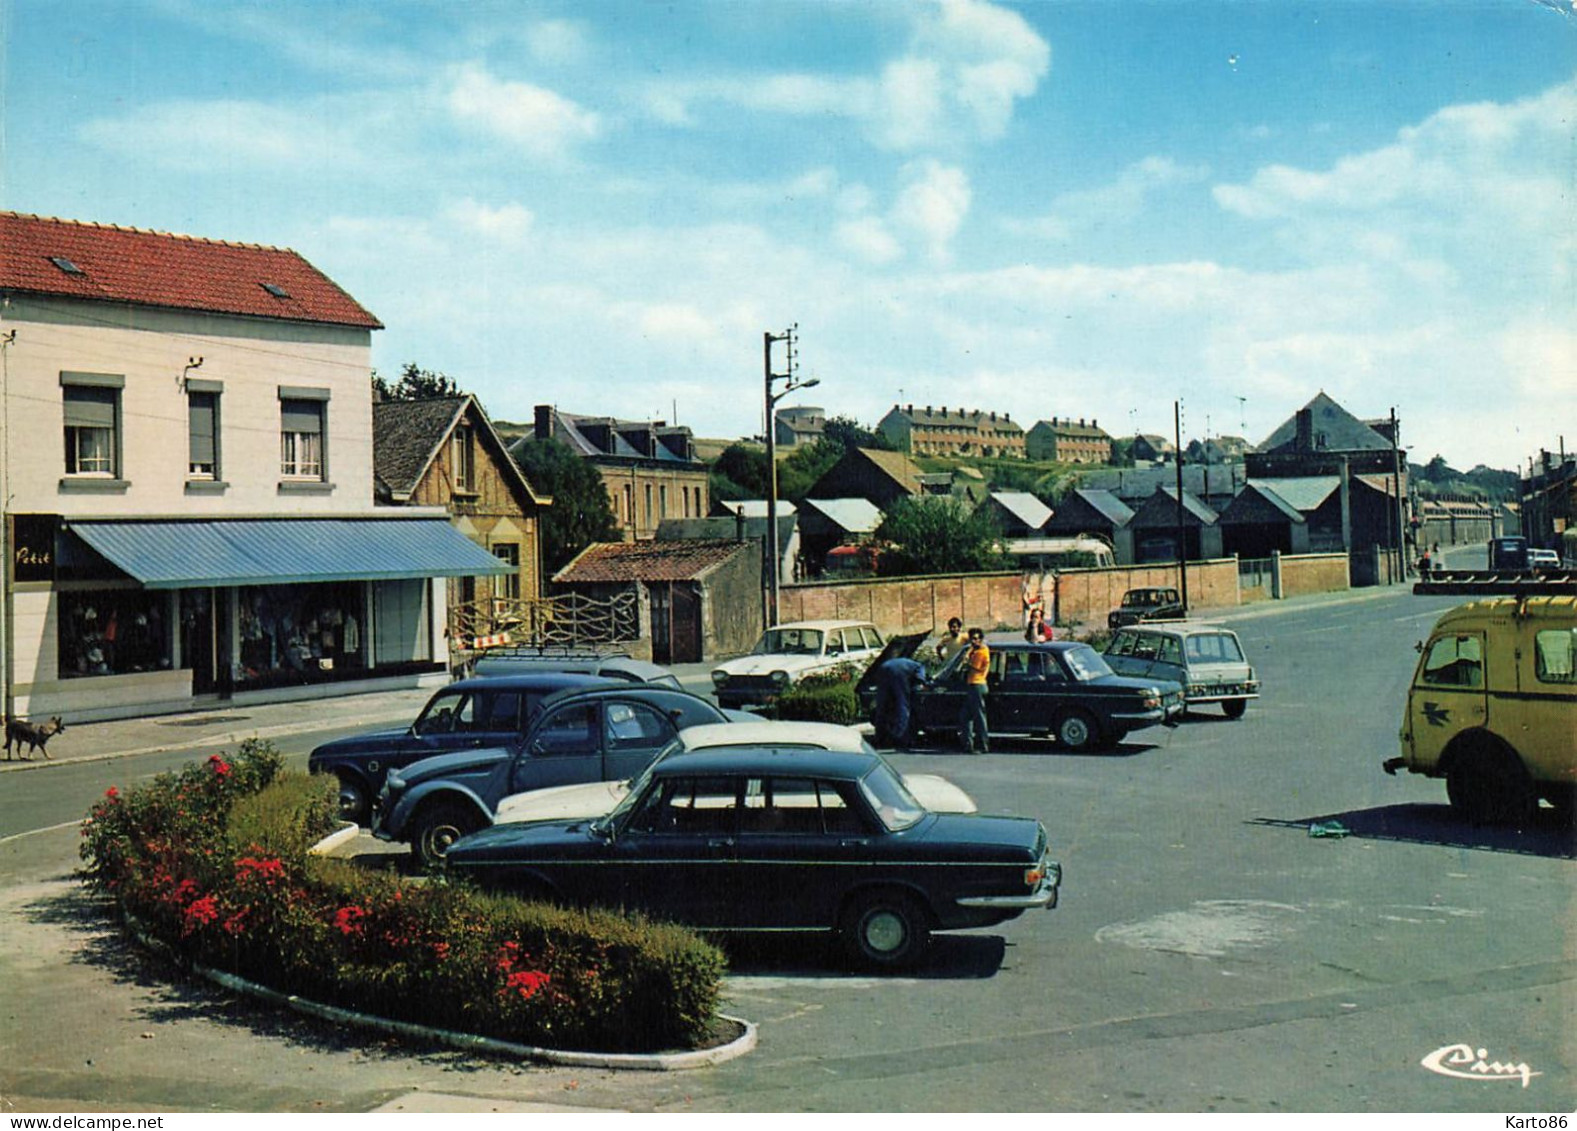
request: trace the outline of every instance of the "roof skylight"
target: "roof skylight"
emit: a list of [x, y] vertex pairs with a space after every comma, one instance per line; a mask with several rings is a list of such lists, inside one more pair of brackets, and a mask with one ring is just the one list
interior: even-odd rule
[[69, 275], [84, 275], [85, 271], [67, 257], [61, 256], [50, 256], [50, 261], [59, 269], [63, 272]]
[[291, 297], [287, 291], [282, 287], [277, 284], [266, 282], [260, 284], [268, 293], [277, 298], [287, 299]]

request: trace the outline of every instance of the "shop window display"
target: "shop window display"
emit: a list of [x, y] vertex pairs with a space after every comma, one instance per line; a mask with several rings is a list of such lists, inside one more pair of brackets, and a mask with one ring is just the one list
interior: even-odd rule
[[339, 679], [346, 671], [364, 668], [363, 641], [365, 622], [361, 585], [353, 584], [315, 584], [279, 586], [245, 587], [239, 591], [238, 616], [240, 651], [236, 680], [238, 684], [274, 684]]
[[171, 639], [167, 622], [167, 595], [136, 590], [60, 594], [59, 637], [59, 672], [61, 679], [127, 674], [172, 668]]

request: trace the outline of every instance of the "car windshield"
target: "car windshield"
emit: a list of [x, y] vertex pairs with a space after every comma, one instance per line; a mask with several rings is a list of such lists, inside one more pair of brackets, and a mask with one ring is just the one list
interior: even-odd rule
[[1076, 679], [1082, 682], [1088, 682], [1114, 674], [1102, 656], [1087, 644], [1079, 644], [1064, 651], [1063, 658]]
[[777, 628], [764, 633], [753, 650], [755, 654], [790, 654], [819, 655], [822, 646], [823, 634], [820, 630], [804, 628]]
[[1205, 633], [1188, 636], [1185, 641], [1185, 652], [1189, 661], [1205, 663], [1240, 662], [1244, 659], [1237, 637], [1224, 633]]
[[896, 831], [914, 826], [925, 814], [926, 810], [912, 795], [896, 772], [884, 761], [873, 768], [860, 782], [861, 791], [888, 831]]

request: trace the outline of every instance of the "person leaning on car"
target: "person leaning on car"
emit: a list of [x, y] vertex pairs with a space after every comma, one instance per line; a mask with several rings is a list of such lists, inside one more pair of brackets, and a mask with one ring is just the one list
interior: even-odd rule
[[968, 639], [963, 630], [961, 618], [953, 617], [947, 621], [947, 632], [942, 635], [936, 648], [937, 657], [941, 663], [945, 663], [952, 654], [967, 646]]
[[968, 639], [968, 650], [963, 661], [966, 693], [959, 717], [960, 742], [965, 753], [989, 753], [988, 725], [986, 706], [987, 676], [990, 664], [990, 651], [985, 643], [983, 629], [971, 628]]

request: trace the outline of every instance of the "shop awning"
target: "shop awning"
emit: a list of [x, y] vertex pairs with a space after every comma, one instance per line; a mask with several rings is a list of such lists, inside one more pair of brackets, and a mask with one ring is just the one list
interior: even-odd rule
[[505, 574], [513, 568], [471, 541], [441, 519], [274, 519], [260, 520], [66, 521], [67, 529], [117, 567], [151, 589], [487, 575]]

